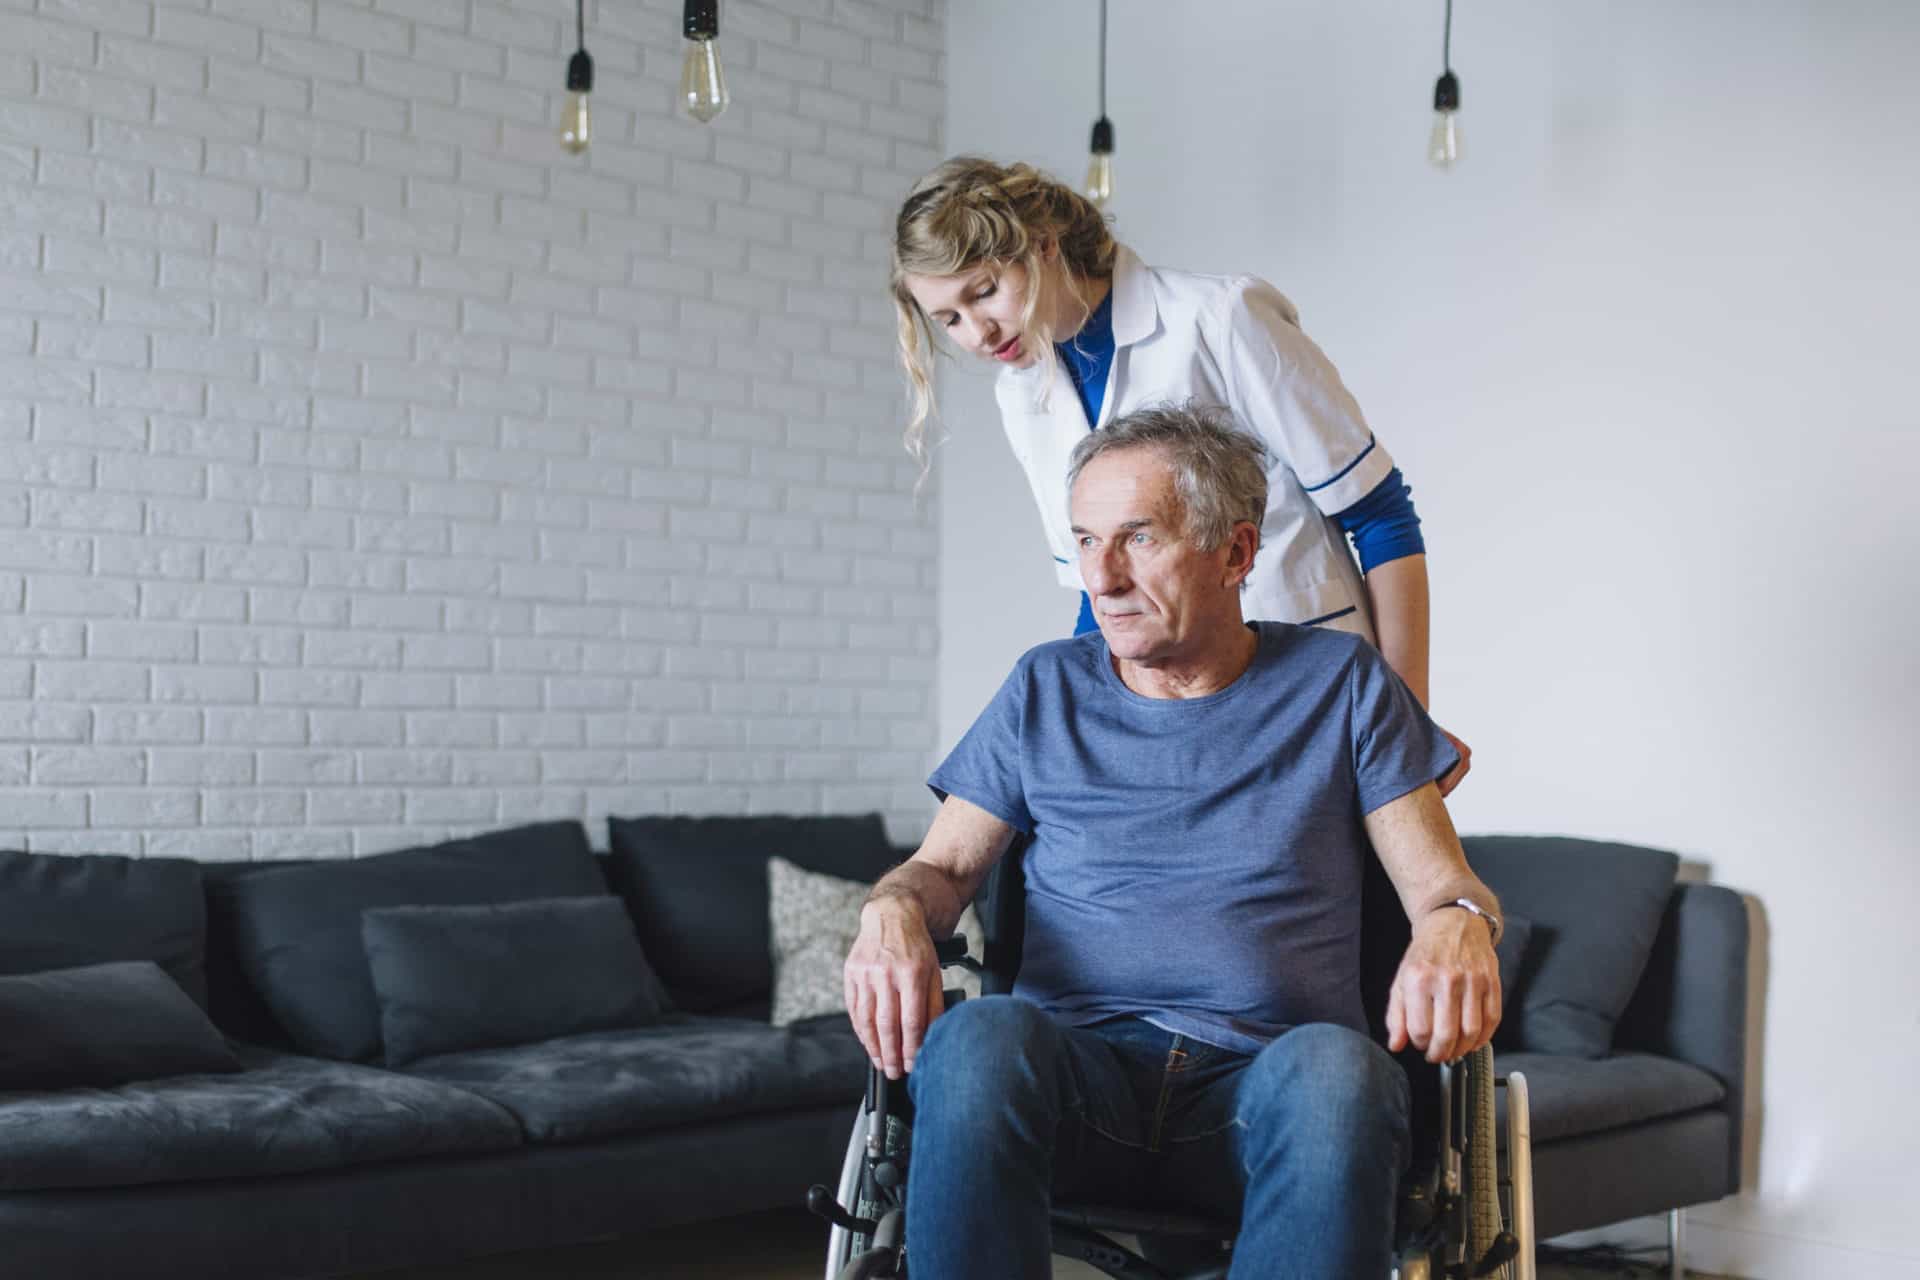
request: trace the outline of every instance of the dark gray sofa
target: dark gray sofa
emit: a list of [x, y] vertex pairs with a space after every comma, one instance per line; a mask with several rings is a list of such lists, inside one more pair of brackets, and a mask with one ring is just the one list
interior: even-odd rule
[[[1511, 914], [1529, 919], [1532, 933], [1496, 1044], [1496, 1071], [1524, 1073], [1530, 1090], [1536, 1233], [1543, 1238], [1712, 1201], [1739, 1191], [1746, 1063], [1745, 1027], [1748, 978], [1748, 916], [1742, 895], [1723, 886], [1675, 882], [1677, 859], [1667, 852], [1620, 844], [1549, 837], [1476, 836], [1463, 840], [1470, 862]], [[1554, 1004], [1594, 1000], [1594, 974], [1610, 969], [1630, 976], [1628, 997], [1595, 1056], [1583, 1056], [1552, 1017]], [[1598, 1025], [1582, 1028], [1591, 1039], [1601, 1035]]]
[[[869, 819], [616, 820], [603, 880], [578, 881], [586, 836], [576, 823], [550, 823], [356, 863], [240, 866], [0, 853], [0, 975], [118, 960], [153, 960], [205, 1007], [238, 1049], [240, 1070], [60, 1091], [0, 1093], [0, 1274], [28, 1277], [297, 1277], [342, 1275], [639, 1233], [654, 1227], [796, 1204], [810, 1182], [834, 1180], [865, 1071], [862, 1053], [838, 1017], [777, 1029], [766, 1024], [765, 859], [771, 853], [846, 878], [870, 878], [899, 855]], [[1705, 886], [1671, 886], [1671, 855], [1589, 842], [1469, 840], [1480, 871], [1537, 929], [1521, 986], [1557, 1000], [1556, 976], [1606, 922], [1605, 894], [1559, 892], [1567, 857], [1585, 858], [1605, 884], [1607, 859], [1665, 859], [1661, 899], [1648, 954], [1607, 1054], [1595, 1060], [1512, 1045], [1501, 1066], [1525, 1069], [1533, 1086], [1537, 1214], [1543, 1235], [1716, 1198], [1738, 1185], [1746, 915], [1736, 894]], [[287, 954], [328, 912], [405, 892], [423, 901], [481, 902], [550, 895], [556, 887], [620, 893], [673, 1009], [649, 1024], [430, 1056], [398, 1067], [295, 1051], [284, 1021]], [[545, 859], [566, 868], [558, 882], [533, 869]], [[1515, 1027], [1554, 1026], [1530, 1008]]]
[[[0, 853], [0, 974], [140, 958], [159, 962], [237, 1044], [242, 1070], [136, 1081], [106, 1088], [0, 1093], [0, 1275], [28, 1277], [298, 1277], [344, 1275], [637, 1233], [658, 1226], [801, 1203], [806, 1186], [837, 1174], [866, 1062], [844, 1019], [823, 1018], [776, 1029], [766, 1023], [765, 944], [719, 1008], [703, 988], [666, 983], [675, 1008], [650, 1024], [431, 1056], [397, 1067], [297, 1052], [259, 981], [293, 982], [261, 925], [299, 926], [303, 898], [347, 900], [395, 890], [337, 883], [393, 863], [443, 860], [405, 890], [421, 901], [499, 901], [655, 883], [661, 874], [629, 865], [656, 856], [678, 880], [648, 914], [664, 957], [686, 943], [671, 930], [688, 922], [746, 938], [765, 931], [766, 893], [699, 894], [701, 876], [730, 891], [773, 851], [836, 874], [871, 878], [896, 859], [877, 818], [796, 820], [776, 850], [749, 842], [767, 835], [766, 824], [643, 819], [653, 837], [594, 860], [579, 823], [549, 823], [356, 862], [241, 865]], [[257, 887], [291, 875], [301, 893], [261, 894]], [[563, 876], [518, 873], [546, 861], [565, 865]], [[583, 857], [594, 882], [578, 880]]]

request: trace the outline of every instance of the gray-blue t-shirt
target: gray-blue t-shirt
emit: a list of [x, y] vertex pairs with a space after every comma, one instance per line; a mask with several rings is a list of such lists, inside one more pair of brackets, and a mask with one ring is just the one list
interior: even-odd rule
[[984, 712], [928, 781], [937, 795], [964, 798], [1034, 837], [1025, 855], [1026, 929], [1015, 992], [1078, 1025], [1129, 1013], [1220, 1047], [1251, 1054], [1290, 1027], [1320, 1021], [1366, 1031], [1359, 996], [1359, 925], [1363, 860], [1373, 856], [1362, 816], [1446, 773], [1458, 755], [1377, 651], [1352, 634], [1260, 621], [1258, 649], [1247, 671], [1215, 695], [1186, 700], [1145, 698], [1123, 685], [1100, 632], [1038, 646], [1023, 656]]

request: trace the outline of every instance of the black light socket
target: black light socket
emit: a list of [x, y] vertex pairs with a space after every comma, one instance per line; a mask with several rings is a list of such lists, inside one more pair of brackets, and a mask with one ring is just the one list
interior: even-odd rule
[[1103, 116], [1093, 124], [1090, 151], [1094, 154], [1112, 154], [1114, 150], [1114, 129], [1110, 120]]
[[684, 11], [684, 36], [690, 40], [714, 39], [718, 34], [718, 0], [686, 0]]
[[571, 56], [568, 66], [566, 81], [567, 92], [587, 93], [593, 89], [593, 63], [590, 55], [583, 47]]
[[1458, 110], [1460, 103], [1460, 93], [1458, 80], [1450, 70], [1444, 73], [1436, 83], [1434, 94], [1434, 110], [1442, 112], [1449, 112]]

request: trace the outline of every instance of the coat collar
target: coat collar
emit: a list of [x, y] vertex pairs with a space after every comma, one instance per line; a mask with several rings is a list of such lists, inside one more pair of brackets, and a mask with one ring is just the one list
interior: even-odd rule
[[1150, 272], [1138, 256], [1124, 245], [1117, 245], [1112, 286], [1113, 299], [1112, 326], [1116, 347], [1124, 347], [1143, 340], [1154, 332], [1157, 324], [1157, 309]]
[[[1117, 244], [1111, 289], [1112, 303], [1112, 330], [1116, 349], [1131, 345], [1153, 335], [1158, 325], [1158, 312], [1150, 270], [1135, 253], [1123, 244]], [[1036, 378], [1043, 365], [1037, 362], [1027, 369], [1006, 369], [1000, 376], [1011, 384], [1026, 383]], [[1056, 370], [1056, 381], [1072, 390], [1070, 381], [1062, 370]]]

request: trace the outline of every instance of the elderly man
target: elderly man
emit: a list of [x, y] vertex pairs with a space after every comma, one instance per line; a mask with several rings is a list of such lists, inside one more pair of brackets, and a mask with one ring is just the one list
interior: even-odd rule
[[[874, 1063], [907, 1083], [917, 1111], [906, 1229], [914, 1280], [1041, 1280], [1049, 1274], [1049, 1197], [1242, 1214], [1233, 1278], [1386, 1276], [1396, 1182], [1407, 1156], [1406, 1075], [1367, 1034], [1359, 990], [1360, 895], [1365, 858], [1380, 858], [1413, 925], [1386, 1012], [1390, 1043], [1445, 1062], [1487, 1043], [1500, 1016], [1497, 901], [1469, 870], [1434, 783], [1455, 764], [1456, 752], [1379, 655], [1354, 635], [1241, 619], [1239, 591], [1257, 552], [1266, 497], [1264, 445], [1199, 409], [1136, 412], [1082, 441], [1069, 474], [1073, 528], [1100, 631], [1030, 650], [930, 782], [944, 802], [920, 850], [875, 886], [845, 969], [849, 1014]], [[943, 1015], [933, 937], [945, 937], [1017, 830], [1029, 834], [1025, 952], [1014, 995], [970, 1001]]]

